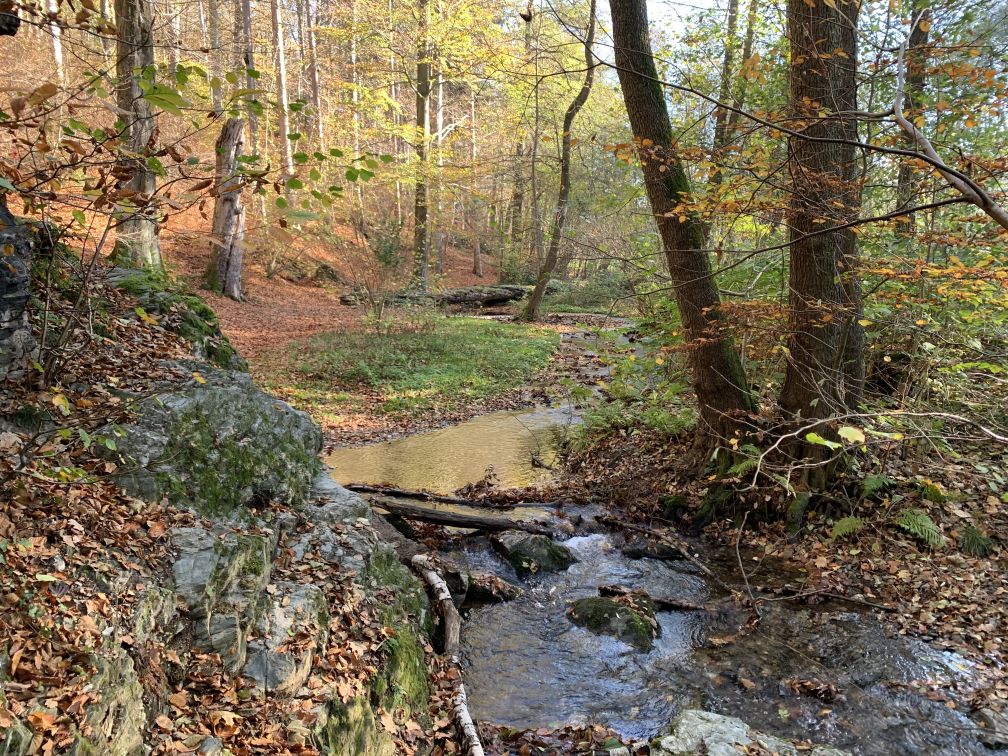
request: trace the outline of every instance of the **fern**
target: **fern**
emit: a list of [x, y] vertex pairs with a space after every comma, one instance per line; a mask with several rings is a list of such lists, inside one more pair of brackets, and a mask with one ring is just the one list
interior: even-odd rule
[[971, 556], [978, 557], [988, 557], [993, 550], [994, 546], [994, 540], [980, 531], [972, 525], [968, 525], [961, 534], [959, 539], [960, 547], [964, 552]]
[[751, 444], [745, 444], [740, 447], [739, 451], [747, 456], [735, 464], [727, 470], [727, 476], [733, 477], [746, 475], [756, 469], [759, 460], [760, 450], [755, 446]]
[[848, 516], [839, 520], [834, 524], [830, 534], [830, 539], [835, 539], [842, 538], [860, 531], [864, 529], [866, 525], [866, 521], [862, 518], [857, 516]]
[[905, 508], [897, 512], [896, 525], [923, 541], [930, 546], [935, 547], [944, 545], [945, 539], [937, 525], [926, 512], [918, 508]]
[[882, 474], [869, 474], [863, 480], [863, 493], [865, 498], [872, 498], [873, 496], [894, 483], [893, 479], [886, 475]]

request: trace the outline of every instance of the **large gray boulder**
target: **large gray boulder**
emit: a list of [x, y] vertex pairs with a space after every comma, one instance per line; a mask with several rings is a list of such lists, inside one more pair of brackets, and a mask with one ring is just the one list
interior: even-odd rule
[[512, 565], [518, 575], [524, 576], [561, 571], [566, 569], [576, 561], [569, 549], [542, 535], [533, 535], [520, 531], [504, 531], [491, 537], [491, 546]]
[[322, 441], [321, 430], [306, 414], [258, 389], [246, 373], [219, 369], [201, 362], [164, 363], [165, 374], [175, 374], [176, 382], [164, 385], [159, 394], [139, 400], [133, 421], [104, 435], [117, 435], [117, 453], [123, 460], [117, 479], [129, 493], [151, 501], [167, 496], [174, 505], [189, 505], [206, 514], [227, 514], [253, 501], [273, 499], [287, 504], [302, 505], [307, 501], [313, 478], [319, 467], [317, 457]]

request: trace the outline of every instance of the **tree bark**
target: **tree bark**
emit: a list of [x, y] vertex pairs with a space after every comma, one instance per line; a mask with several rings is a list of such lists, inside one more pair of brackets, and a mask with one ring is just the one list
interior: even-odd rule
[[125, 200], [130, 206], [122, 208], [117, 226], [116, 259], [127, 266], [160, 269], [162, 265], [158, 237], [158, 221], [155, 195], [157, 188], [156, 176], [145, 159], [153, 147], [155, 123], [150, 104], [144, 97], [138, 74], [154, 64], [152, 21], [153, 11], [150, 0], [115, 0], [117, 30], [117, 102], [124, 123], [123, 142], [132, 155], [120, 157], [120, 164], [131, 174], [124, 187], [131, 195]]
[[277, 106], [277, 125], [279, 134], [282, 175], [286, 178], [294, 176], [294, 169], [291, 146], [288, 136], [290, 132], [289, 121], [289, 102], [286, 77], [285, 35], [282, 20], [282, 15], [279, 0], [271, 0], [271, 16], [274, 41], [276, 52], [276, 81], [278, 101]]
[[[922, 98], [927, 82], [927, 71], [926, 48], [928, 44], [931, 19], [931, 13], [928, 0], [916, 0], [913, 4], [913, 14], [914, 26], [910, 33], [909, 42], [906, 52], [906, 67], [907, 71], [904, 104], [907, 117], [913, 122], [921, 113]], [[902, 210], [910, 206], [916, 193], [917, 172], [905, 159], [899, 166], [897, 190], [897, 209]], [[905, 234], [912, 234], [914, 227], [914, 217], [912, 213], [896, 218], [896, 230]], [[916, 146], [915, 141], [910, 139], [912, 146]]]
[[309, 69], [313, 107], [315, 111], [314, 118], [317, 144], [320, 151], [325, 152], [326, 144], [321, 93], [321, 79], [319, 70], [315, 26], [316, 28], [316, 19], [312, 16], [310, 3], [306, 3], [306, 35], [310, 59], [310, 65]]
[[212, 288], [240, 302], [243, 297], [242, 282], [241, 278], [244, 246], [244, 209], [241, 195], [243, 184], [241, 176], [237, 173], [238, 160], [242, 153], [244, 122], [242, 118], [231, 118], [224, 124], [216, 143], [216, 157], [215, 188], [216, 200], [212, 224], [211, 259], [207, 277]]
[[[474, 198], [470, 210], [472, 219], [471, 226], [471, 231], [473, 235], [473, 274], [480, 278], [484, 276], [482, 254], [481, 226], [479, 222], [478, 203]], [[470, 84], [470, 151], [472, 191], [475, 195], [478, 181], [477, 158], [476, 96], [474, 87]]]
[[415, 181], [413, 267], [413, 286], [425, 291], [429, 289], [430, 259], [430, 239], [428, 223], [429, 190], [428, 181], [428, 170], [430, 131], [429, 101], [431, 86], [431, 55], [429, 45], [429, 35], [430, 15], [429, 0], [418, 0], [419, 35], [416, 68], [416, 123], [415, 145], [417, 164]]
[[[788, 214], [790, 241], [789, 355], [780, 402], [784, 409], [803, 418], [826, 417], [855, 408], [860, 399], [864, 374], [860, 284], [857, 266], [857, 240], [851, 228], [823, 234], [822, 230], [854, 219], [859, 214], [856, 159], [857, 119], [848, 113], [857, 110], [856, 81], [856, 29], [858, 6], [854, 3], [831, 3], [826, 0], [788, 0], [788, 31], [791, 44], [791, 116], [802, 135], [828, 141], [811, 141], [795, 135], [789, 139], [789, 162], [792, 194]], [[821, 109], [826, 108], [831, 112], [823, 117]]]
[[[719, 103], [723, 104], [727, 103], [731, 93], [731, 82], [734, 66], [735, 45], [737, 33], [739, 0], [729, 0], [728, 17], [719, 93]], [[712, 153], [712, 159], [714, 163], [713, 172], [711, 176], [711, 183], [717, 185], [721, 183], [723, 179], [721, 163], [722, 155], [729, 133], [728, 126], [729, 122], [727, 109], [719, 105], [715, 111], [715, 124]]]
[[530, 322], [538, 320], [541, 304], [547, 287], [558, 264], [561, 242], [566, 223], [571, 183], [570, 174], [571, 152], [573, 140], [572, 131], [575, 118], [589, 97], [594, 79], [594, 59], [592, 48], [594, 44], [596, 0], [590, 0], [589, 9], [589, 21], [584, 43], [585, 77], [581, 88], [567, 109], [564, 116], [561, 146], [559, 187], [557, 201], [552, 224], [549, 246], [547, 250], [534, 287], [529, 299], [521, 315], [521, 319]]
[[48, 17], [48, 25], [51, 38], [51, 42], [57, 82], [62, 88], [65, 84], [65, 70], [62, 43], [62, 28], [58, 20], [59, 8], [58, 0], [46, 0], [45, 5], [46, 13]]
[[210, 48], [210, 65], [211, 79], [210, 86], [212, 111], [219, 116], [223, 111], [222, 82], [222, 55], [218, 5], [218, 0], [208, 0], [208, 5]]
[[689, 355], [702, 424], [701, 435], [728, 436], [733, 433], [740, 417], [755, 409], [738, 353], [731, 338], [725, 333], [718, 291], [707, 252], [703, 225], [686, 207], [692, 192], [688, 177], [674, 147], [674, 137], [651, 49], [645, 0], [610, 0], [616, 66], [640, 160], [646, 189], [661, 238], [676, 300], [686, 334], [691, 343]]

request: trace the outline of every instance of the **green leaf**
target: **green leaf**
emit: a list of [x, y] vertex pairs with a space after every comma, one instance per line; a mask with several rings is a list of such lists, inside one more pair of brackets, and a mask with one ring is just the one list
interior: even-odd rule
[[842, 445], [836, 442], [829, 440], [814, 432], [810, 432], [806, 436], [807, 441], [812, 444], [824, 446], [833, 449], [838, 449], [842, 448]]
[[835, 540], [860, 531], [865, 528], [866, 522], [862, 518], [855, 516], [849, 516], [840, 519], [834, 524], [830, 534], [830, 538]]
[[151, 105], [177, 116], [183, 116], [182, 107], [189, 107], [190, 103], [176, 90], [157, 83], [151, 83], [144, 88], [145, 90], [143, 96]]
[[39, 582], [56, 582], [60, 579], [50, 574], [42, 573], [35, 573], [35, 580]]
[[937, 525], [924, 510], [917, 508], [904, 508], [897, 513], [896, 525], [933, 547], [944, 545], [945, 539]]
[[4, 178], [0, 178], [0, 188], [5, 190], [14, 192], [17, 191], [14, 185], [8, 180]]
[[850, 443], [857, 444], [864, 444], [866, 440], [864, 431], [858, 428], [850, 426], [844, 426], [838, 429], [837, 434], [839, 437]]

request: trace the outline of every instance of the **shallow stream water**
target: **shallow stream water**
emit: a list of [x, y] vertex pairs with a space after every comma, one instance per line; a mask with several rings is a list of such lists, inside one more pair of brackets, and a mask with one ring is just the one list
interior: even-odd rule
[[[756, 629], [746, 629], [747, 617], [686, 561], [631, 560], [622, 553], [620, 534], [596, 533], [563, 540], [578, 561], [565, 571], [521, 581], [480, 535], [459, 536], [444, 556], [471, 571], [489, 571], [524, 587], [525, 595], [511, 602], [467, 608], [462, 633], [464, 674], [475, 719], [522, 729], [592, 722], [608, 725], [629, 741], [645, 740], [667, 732], [670, 721], [682, 708], [701, 708], [740, 718], [756, 729], [781, 737], [825, 743], [863, 754], [992, 754], [979, 743], [977, 726], [959, 710], [952, 688], [971, 688], [971, 667], [962, 657], [934, 650], [920, 641], [888, 638], [876, 619], [842, 605], [809, 608], [783, 602], [766, 604]], [[492, 413], [455, 426], [379, 444], [334, 451], [328, 460], [340, 483], [360, 482], [447, 493], [481, 479], [491, 466], [503, 486], [522, 486], [546, 480], [550, 473], [532, 460], [551, 462], [556, 434], [578, 419], [570, 408], [536, 408], [524, 411]], [[571, 600], [596, 595], [599, 586], [612, 584], [647, 590], [648, 594], [722, 607], [712, 612], [658, 612], [661, 631], [651, 652], [639, 652], [621, 641], [574, 626], [565, 615]], [[726, 583], [740, 583], [732, 560], [712, 555]], [[818, 688], [818, 696], [798, 690]]]

